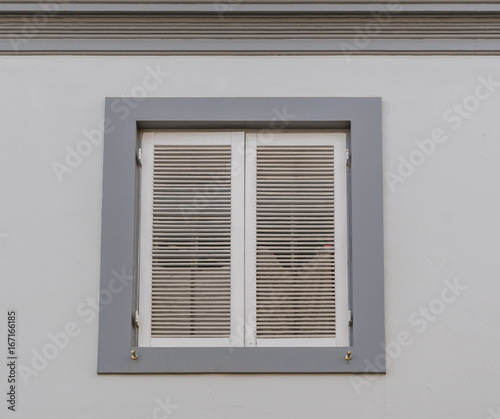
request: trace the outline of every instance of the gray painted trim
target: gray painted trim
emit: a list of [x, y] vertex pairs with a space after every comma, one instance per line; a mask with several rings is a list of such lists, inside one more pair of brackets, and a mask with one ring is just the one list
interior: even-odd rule
[[[146, 98], [134, 110], [127, 107], [119, 108], [123, 98], [106, 98], [106, 120], [109, 128], [105, 134], [104, 152], [101, 269], [101, 293], [111, 288], [111, 271], [125, 269], [127, 273], [134, 272], [134, 208], [136, 196], [135, 183], [135, 154], [138, 130], [146, 128], [166, 129], [235, 128], [268, 129], [276, 124], [276, 116], [279, 112], [294, 115], [282, 126], [287, 129], [300, 128], [349, 128], [352, 154], [351, 179], [352, 305], [355, 320], [352, 329], [352, 346], [342, 348], [196, 348], [135, 348], [140, 358], [135, 361], [130, 358], [130, 351], [134, 347], [131, 318], [133, 295], [133, 287], [129, 286], [116, 294], [100, 313], [99, 326], [98, 373], [340, 373], [385, 372], [384, 329], [384, 286], [382, 192], [382, 128], [381, 98]], [[351, 350], [353, 358], [349, 363], [345, 361], [346, 350]], [[121, 111], [128, 108], [128, 115]]]
[[353, 39], [337, 40], [198, 40], [135, 40], [34, 40], [14, 51], [8, 41], [0, 40], [0, 55], [110, 55], [127, 56], [150, 55], [266, 55], [341, 55], [349, 58], [359, 55], [498, 55], [500, 51], [500, 42], [496, 39], [488, 39], [433, 40], [373, 39], [368, 46], [360, 49], [355, 48], [346, 50], [342, 48], [343, 42], [353, 45]]

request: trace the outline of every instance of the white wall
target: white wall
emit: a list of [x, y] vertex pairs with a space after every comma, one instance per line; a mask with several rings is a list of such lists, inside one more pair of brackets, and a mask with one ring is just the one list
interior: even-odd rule
[[[0, 116], [2, 131], [0, 154], [0, 296], [2, 316], [0, 334], [2, 363], [6, 356], [6, 309], [15, 308], [18, 312], [20, 364], [32, 368], [33, 350], [42, 352], [51, 341], [48, 334], [63, 331], [68, 322], [75, 322], [81, 332], [41, 370], [18, 385], [17, 413], [7, 412], [5, 401], [0, 408], [0, 416], [33, 419], [101, 418], [140, 419], [151, 418], [159, 398], [178, 406], [170, 414], [158, 413], [158, 417], [187, 418], [455, 418], [495, 418], [500, 406], [500, 307], [497, 300], [500, 293], [500, 218], [497, 211], [500, 204], [500, 87], [495, 86], [489, 97], [479, 100], [467, 99], [468, 108], [478, 105], [456, 130], [441, 114], [474, 93], [480, 76], [500, 81], [500, 58], [476, 57], [353, 57], [350, 62], [342, 57], [4, 57], [0, 59]], [[379, 96], [383, 97], [384, 170], [398, 175], [399, 156], [406, 158], [417, 148], [414, 140], [427, 138], [438, 127], [449, 137], [402, 183], [384, 185], [386, 320], [386, 342], [394, 342], [401, 331], [409, 332], [411, 344], [391, 358], [387, 374], [367, 382], [364, 376], [320, 375], [218, 375], [100, 376], [96, 375], [97, 320], [77, 314], [76, 308], [98, 293], [99, 280], [102, 143], [59, 181], [52, 167], [54, 162], [64, 163], [68, 147], [75, 148], [84, 137], [83, 131], [97, 128], [103, 116], [105, 96], [129, 96], [136, 85], [140, 85], [150, 66], [170, 73], [148, 96]], [[446, 281], [455, 278], [465, 287], [452, 303], [438, 302]], [[424, 321], [418, 310], [429, 306], [440, 314]], [[7, 391], [7, 368], [0, 377], [2, 395]], [[486, 96], [487, 89], [479, 89], [479, 96]]]

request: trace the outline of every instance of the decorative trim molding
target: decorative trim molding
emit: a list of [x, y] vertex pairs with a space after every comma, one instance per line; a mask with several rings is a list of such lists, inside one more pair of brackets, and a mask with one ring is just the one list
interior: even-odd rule
[[[401, 55], [415, 54], [436, 55], [496, 55], [500, 53], [500, 2], [482, 4], [496, 7], [498, 11], [409, 12], [405, 10], [406, 4], [393, 3], [384, 5], [385, 9], [366, 11], [336, 12], [332, 11], [319, 13], [308, 12], [266, 13], [235, 11], [230, 3], [224, 3], [226, 8], [214, 9], [215, 4], [203, 5], [212, 8], [211, 12], [182, 13], [152, 12], [69, 12], [64, 5], [43, 3], [36, 12], [0, 12], [0, 55], [65, 54], [110, 55], [154, 55], [213, 54], [236, 55], [287, 54], [373, 55], [378, 54]], [[439, 3], [457, 8], [464, 6], [470, 7], [469, 2], [457, 4]], [[349, 6], [382, 6], [366, 2]], [[145, 6], [167, 6], [172, 3], [142, 5]], [[87, 3], [76, 1], [70, 4], [92, 6]], [[107, 7], [125, 4], [106, 3]], [[287, 9], [298, 4], [286, 4]], [[322, 6], [340, 6], [326, 3]], [[21, 2], [17, 6], [29, 5]], [[91, 7], [101, 6], [101, 2]], [[308, 8], [315, 5], [307, 3]]]
[[235, 12], [300, 12], [374, 12], [386, 10], [390, 7], [400, 7], [402, 11], [409, 12], [475, 12], [500, 11], [500, 0], [485, 0], [477, 2], [468, 0], [385, 0], [294, 0], [290, 1], [282, 0], [190, 0], [186, 1], [174, 0], [69, 0], [44, 2], [29, 0], [20, 0], [15, 2], [4, 1], [0, 5], [0, 11], [7, 12], [35, 12], [48, 8], [53, 9], [58, 8], [67, 12], [162, 12], [214, 12], [221, 8]]

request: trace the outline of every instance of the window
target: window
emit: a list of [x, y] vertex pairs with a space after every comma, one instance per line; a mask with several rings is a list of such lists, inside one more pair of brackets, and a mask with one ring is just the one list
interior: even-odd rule
[[342, 133], [316, 133], [190, 132], [147, 132], [142, 138], [140, 265], [139, 346], [151, 347], [194, 346], [348, 346], [347, 234], [346, 155], [346, 135]]
[[[382, 162], [381, 98], [146, 98], [126, 116], [116, 111], [128, 98], [106, 98], [101, 257], [101, 294], [108, 296], [99, 316], [98, 373], [363, 373], [370, 364], [370, 372], [385, 372], [383, 274]], [[119, 293], [113, 293], [117, 271], [133, 278]], [[346, 165], [346, 149], [350, 149], [350, 164]]]

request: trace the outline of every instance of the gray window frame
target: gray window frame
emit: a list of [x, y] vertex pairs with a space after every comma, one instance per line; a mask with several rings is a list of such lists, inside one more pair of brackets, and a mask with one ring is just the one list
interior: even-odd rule
[[[105, 108], [101, 256], [101, 311], [99, 315], [98, 373], [350, 373], [385, 373], [383, 217], [382, 125], [381, 98], [310, 98], [148, 98], [140, 100], [128, 98], [106, 98]], [[138, 288], [138, 258], [139, 180], [140, 172], [136, 163], [141, 131], [147, 129], [255, 129], [272, 131], [302, 129], [333, 129], [346, 131], [352, 162], [348, 170], [349, 263], [350, 305], [353, 316], [350, 347], [237, 347], [155, 348], [137, 347], [137, 330], [134, 325]], [[116, 272], [132, 275], [131, 285], [126, 283], [116, 292]], [[131, 350], [136, 352], [138, 359], [132, 359]], [[348, 350], [352, 360], [345, 360]]]

